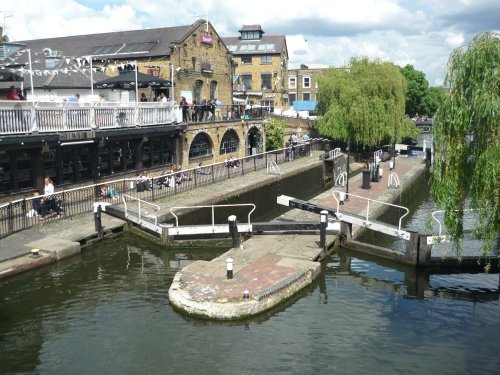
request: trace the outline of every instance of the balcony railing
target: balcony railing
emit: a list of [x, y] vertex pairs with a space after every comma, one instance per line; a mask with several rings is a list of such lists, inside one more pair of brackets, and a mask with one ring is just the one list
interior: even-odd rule
[[11, 101], [0, 101], [0, 135], [68, 131], [117, 128], [124, 127], [146, 126], [161, 125], [182, 122], [182, 109], [172, 102], [162, 103], [153, 102], [149, 103], [65, 103], [43, 102]]

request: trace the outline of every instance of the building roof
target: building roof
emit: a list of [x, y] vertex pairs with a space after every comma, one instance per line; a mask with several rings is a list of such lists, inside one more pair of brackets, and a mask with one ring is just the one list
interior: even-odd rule
[[257, 24], [253, 25], [243, 25], [241, 29], [238, 31], [258, 31], [262, 33], [264, 33], [264, 31], [262, 29], [260, 24]]
[[[127, 31], [49, 38], [10, 42], [9, 45], [16, 46], [16, 51], [0, 61], [0, 67], [8, 67], [29, 70], [27, 49], [31, 51], [32, 59], [33, 79], [33, 86], [38, 87], [89, 87], [90, 77], [89, 70], [82, 67], [74, 58], [93, 56], [93, 60], [103, 59], [124, 60], [160, 57], [169, 57], [175, 44], [182, 43], [200, 23], [205, 23], [205, 20], [198, 20], [193, 25]], [[107, 78], [102, 72], [93, 72], [94, 82]], [[64, 70], [64, 74], [49, 74], [48, 70]], [[29, 74], [25, 74], [25, 87], [30, 85]], [[47, 62], [50, 58], [53, 63], [49, 69]]]
[[223, 37], [222, 39], [230, 52], [235, 56], [240, 55], [281, 54], [284, 48], [286, 50], [286, 40], [285, 35], [264, 35], [259, 39], [243, 40], [238, 37]]

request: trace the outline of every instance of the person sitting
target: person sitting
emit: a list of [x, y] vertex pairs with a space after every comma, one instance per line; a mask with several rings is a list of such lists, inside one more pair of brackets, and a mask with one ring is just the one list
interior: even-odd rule
[[232, 166], [233, 168], [237, 168], [240, 167], [240, 163], [239, 160], [233, 157], [231, 159]]
[[210, 171], [203, 167], [203, 163], [201, 161], [198, 166], [196, 168], [196, 174], [205, 175], [210, 175]]
[[103, 198], [107, 198], [118, 199], [118, 195], [115, 189], [113, 188], [109, 188], [109, 186], [108, 185], [104, 185], [100, 187], [101, 193], [101, 197]]
[[28, 217], [35, 217], [39, 216], [40, 220], [44, 220], [45, 217], [48, 213], [49, 208], [48, 206], [48, 202], [43, 196], [42, 198], [38, 192], [34, 192], [32, 197], [34, 197], [31, 202], [32, 206], [32, 208], [27, 214]]

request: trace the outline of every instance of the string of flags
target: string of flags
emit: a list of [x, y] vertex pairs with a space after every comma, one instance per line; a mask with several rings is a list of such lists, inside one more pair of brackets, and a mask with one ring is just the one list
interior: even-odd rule
[[[116, 65], [88, 68], [83, 66], [90, 64], [93, 61], [97, 60], [91, 56], [75, 57], [70, 57], [64, 56], [59, 58], [65, 61], [67, 66], [73, 63], [73, 66], [56, 69], [26, 69], [25, 67], [11, 68], [12, 65], [19, 66], [16, 58], [9, 57], [7, 59], [12, 61], [12, 63], [0, 64], [0, 68], [5, 69], [7, 68], [15, 71], [23, 75], [28, 74], [40, 76], [45, 76], [63, 74], [99, 72], [105, 73], [108, 69], [114, 72], [120, 69], [124, 69], [130, 65], [135, 66], [138, 61], [130, 61], [128, 62], [104, 59], [96, 59], [101, 63], [109, 64], [111, 63]], [[32, 63], [39, 63], [42, 61], [35, 58], [41, 54], [45, 56], [44, 52], [33, 52], [35, 59]], [[28, 50], [24, 50], [16, 52], [17, 58], [23, 54], [28, 52]]]

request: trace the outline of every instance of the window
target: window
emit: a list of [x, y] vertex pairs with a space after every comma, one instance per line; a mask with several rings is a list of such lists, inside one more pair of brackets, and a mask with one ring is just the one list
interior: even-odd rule
[[272, 56], [270, 55], [262, 55], [261, 58], [261, 63], [264, 64], [268, 64], [272, 63]]
[[198, 103], [202, 102], [201, 101], [201, 94], [202, 90], [203, 82], [202, 80], [197, 80], [195, 81], [194, 90], [194, 96], [193, 100], [194, 100]]
[[289, 93], [289, 103], [292, 104], [293, 104], [294, 101], [296, 101], [296, 93]]
[[135, 70], [135, 65], [129, 64], [128, 64], [118, 67], [119, 75], [124, 74], [128, 72], [134, 72]]
[[248, 40], [256, 39], [260, 39], [260, 35], [259, 31], [247, 31], [241, 33], [241, 39]]
[[272, 84], [271, 82], [272, 78], [272, 74], [261, 74], [261, 89], [264, 90], [270, 89], [272, 88]]
[[159, 77], [160, 68], [147, 68], [147, 74], [151, 76]]
[[296, 89], [297, 87], [296, 85], [297, 81], [295, 76], [290, 76], [288, 79], [288, 88], [291, 89]]
[[198, 133], [195, 137], [191, 145], [189, 152], [189, 159], [193, 158], [209, 156], [212, 154], [211, 146], [210, 141], [206, 133]]
[[305, 101], [309, 101], [310, 99], [310, 93], [308, 92], [304, 92], [302, 95], [302, 100]]
[[220, 149], [220, 153], [221, 155], [233, 152], [236, 152], [238, 149], [238, 137], [235, 131], [231, 129], [226, 132], [223, 137], [221, 143]]
[[303, 86], [301, 87], [306, 88], [310, 88], [311, 86], [311, 81], [310, 76], [304, 76], [303, 79]]
[[217, 81], [211, 81], [210, 84], [210, 98], [213, 99], [217, 98]]
[[241, 75], [240, 78], [242, 83], [245, 87], [244, 91], [245, 90], [252, 90], [252, 75], [250, 74], [246, 74], [248, 75]]
[[250, 56], [243, 56], [241, 59], [241, 63], [244, 64], [252, 64], [252, 57]]

